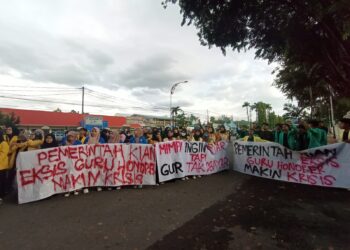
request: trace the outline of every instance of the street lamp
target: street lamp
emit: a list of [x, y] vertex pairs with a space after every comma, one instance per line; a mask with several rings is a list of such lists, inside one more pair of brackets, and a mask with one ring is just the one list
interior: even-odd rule
[[187, 83], [189, 81], [185, 80], [187, 81], [183, 81], [175, 83], [172, 85], [170, 93], [170, 123], [171, 127], [173, 126], [172, 111], [172, 95], [173, 95], [176, 88], [179, 84], [183, 83]]

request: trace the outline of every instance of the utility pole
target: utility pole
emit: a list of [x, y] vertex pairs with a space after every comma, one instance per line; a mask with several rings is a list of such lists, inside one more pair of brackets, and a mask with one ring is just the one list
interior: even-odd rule
[[207, 108], [207, 124], [209, 124], [209, 112]]
[[82, 90], [82, 114], [84, 114], [84, 98], [85, 92], [85, 88], [83, 85]]

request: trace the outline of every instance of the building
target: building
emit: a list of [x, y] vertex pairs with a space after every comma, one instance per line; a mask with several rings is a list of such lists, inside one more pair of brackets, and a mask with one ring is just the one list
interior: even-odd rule
[[138, 124], [142, 127], [164, 127], [169, 126], [170, 122], [170, 120], [168, 117], [164, 117], [152, 116], [147, 115], [133, 114], [133, 115], [126, 117], [128, 126], [129, 125], [133, 125]]
[[78, 127], [83, 126], [89, 128], [92, 126], [106, 127], [113, 128], [120, 128], [127, 123], [126, 117], [116, 116], [107, 116], [84, 114], [75, 113], [57, 112], [18, 109], [0, 108], [0, 112], [6, 114], [10, 114], [12, 113], [16, 116], [20, 118], [20, 123], [18, 126], [19, 128], [28, 129], [34, 129], [41, 128], [47, 125], [52, 130], [64, 130], [75, 129]]

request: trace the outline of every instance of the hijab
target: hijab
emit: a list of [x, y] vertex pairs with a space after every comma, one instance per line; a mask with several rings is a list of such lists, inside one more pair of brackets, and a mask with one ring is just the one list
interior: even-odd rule
[[98, 144], [100, 139], [100, 129], [98, 127], [94, 127], [91, 129], [96, 131], [96, 136], [94, 137], [93, 138], [91, 132], [89, 138], [89, 139], [87, 143], [88, 144]]
[[119, 143], [120, 139], [119, 131], [117, 130], [111, 130], [110, 133], [109, 140], [108, 138], [108, 143]]
[[[41, 149], [51, 148], [54, 147], [58, 147], [58, 143], [57, 142], [54, 134], [52, 133], [50, 133], [46, 135], [45, 138], [44, 142], [41, 147]], [[51, 143], [47, 143], [46, 140], [48, 136], [49, 138], [49, 136], [53, 138], [51, 139], [53, 139]]]

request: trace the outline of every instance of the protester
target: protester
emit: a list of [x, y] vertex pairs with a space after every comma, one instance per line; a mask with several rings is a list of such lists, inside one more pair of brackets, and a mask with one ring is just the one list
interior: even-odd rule
[[[103, 138], [103, 141], [106, 142], [108, 142], [109, 138], [110, 130], [106, 128], [104, 128], [100, 133], [100, 138]], [[99, 142], [102, 143], [103, 143], [103, 142]]]
[[262, 128], [260, 132], [260, 138], [264, 140], [273, 142], [274, 141], [274, 137], [272, 131], [269, 130], [269, 124], [267, 123], [263, 123]]
[[88, 130], [85, 128], [81, 127], [80, 129], [79, 127], [79, 140], [82, 144], [86, 144], [85, 143], [87, 136]]
[[199, 129], [194, 129], [192, 139], [191, 137], [191, 141], [197, 141], [202, 142], [203, 140], [202, 135], [201, 137], [201, 133]]
[[279, 139], [278, 141], [279, 143], [287, 148], [294, 150], [296, 147], [295, 137], [296, 133], [296, 129], [292, 127], [287, 123], [286, 123], [282, 125], [282, 130], [280, 134], [279, 135]]
[[125, 143], [130, 143], [131, 140], [133, 136], [132, 135], [130, 130], [127, 130], [125, 134], [124, 144]]
[[51, 148], [56, 147], [58, 147], [58, 143], [57, 142], [54, 134], [52, 133], [50, 133], [45, 136], [44, 142], [41, 147], [41, 149]]
[[338, 139], [339, 142], [345, 142], [350, 143], [350, 111], [345, 115], [344, 115], [342, 119], [340, 121], [340, 129], [342, 129], [340, 134], [337, 139]]
[[120, 141], [120, 135], [119, 130], [110, 130], [109, 136], [108, 143], [119, 143]]
[[61, 145], [63, 146], [68, 146], [81, 145], [82, 143], [77, 138], [77, 133], [74, 131], [69, 131], [66, 136], [66, 138], [64, 142], [65, 143]]
[[6, 193], [6, 184], [8, 183], [7, 179], [7, 175], [10, 168], [9, 163], [9, 146], [7, 142], [5, 141], [3, 132], [4, 131], [0, 130], [0, 204], [1, 204]]
[[230, 140], [229, 135], [229, 134], [226, 130], [225, 126], [224, 125], [221, 125], [220, 129], [219, 127], [219, 133], [217, 139], [217, 140], [228, 141]]
[[124, 143], [126, 138], [126, 134], [125, 131], [121, 131], [119, 135], [119, 143]]
[[308, 148], [309, 142], [307, 132], [305, 125], [301, 124], [299, 125], [298, 126], [298, 131], [296, 135], [296, 150], [300, 151], [305, 150]]
[[189, 139], [189, 137], [186, 129], [184, 128], [183, 127], [180, 131], [179, 136], [179, 140], [188, 141]]
[[279, 143], [280, 133], [281, 135], [282, 129], [282, 124], [279, 123], [275, 125], [275, 130], [273, 131], [274, 141], [274, 142]]
[[18, 127], [10, 126], [8, 127], [6, 127], [6, 134], [2, 136], [5, 141], [9, 147], [9, 151], [8, 155], [9, 161], [9, 168], [13, 168], [15, 164], [15, 160], [17, 155], [16, 150], [17, 152], [17, 146], [19, 131], [17, 128]]
[[319, 128], [319, 122], [316, 120], [310, 120], [309, 123], [310, 128], [307, 130], [308, 142], [309, 142], [308, 146], [309, 150], [311, 148], [319, 147], [325, 145], [327, 145], [327, 136], [326, 132], [322, 129]]
[[139, 128], [137, 128], [134, 133], [134, 137], [133, 135], [130, 139], [130, 143], [136, 143], [143, 144], [147, 144], [147, 140], [145, 136], [143, 134], [143, 130]]
[[207, 131], [208, 129], [208, 143], [210, 144], [214, 144], [216, 142], [217, 138], [217, 137], [215, 133], [214, 128], [212, 126], [208, 126]]
[[173, 131], [170, 129], [167, 130], [166, 138], [163, 139], [164, 142], [176, 140], [174, 137], [174, 135]]
[[180, 133], [178, 128], [176, 126], [173, 131], [173, 135], [174, 133], [173, 137], [177, 140], [181, 139], [180, 138]]
[[242, 139], [243, 141], [254, 142], [266, 142], [266, 140], [264, 140], [255, 134], [255, 131], [253, 129], [249, 129], [248, 131], [248, 135], [246, 136]]
[[93, 127], [91, 131], [89, 136], [86, 138], [85, 143], [86, 144], [102, 144], [106, 142], [104, 138], [102, 137], [101, 137], [100, 133], [100, 129], [97, 127]]
[[17, 147], [20, 148], [27, 148], [27, 151], [30, 151], [40, 149], [42, 144], [43, 144], [44, 140], [44, 133], [41, 129], [37, 129], [36, 131], [35, 129], [34, 135], [33, 137], [25, 142], [19, 143], [17, 143]]

